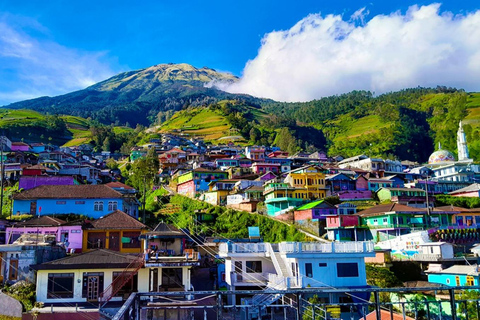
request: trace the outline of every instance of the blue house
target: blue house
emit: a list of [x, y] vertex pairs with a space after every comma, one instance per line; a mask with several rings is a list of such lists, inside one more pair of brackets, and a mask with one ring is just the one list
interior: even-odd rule
[[438, 272], [432, 272], [428, 274], [428, 281], [433, 283], [437, 283], [452, 287], [459, 286], [480, 286], [479, 277], [479, 272], [478, 265], [455, 265], [453, 266]]
[[119, 210], [125, 212], [134, 217], [138, 217], [138, 201], [133, 197], [125, 196], [109, 187], [105, 185], [42, 185], [32, 189], [26, 190], [13, 196], [13, 212], [16, 214], [49, 215], [70, 214], [80, 214], [96, 219], [114, 211]]

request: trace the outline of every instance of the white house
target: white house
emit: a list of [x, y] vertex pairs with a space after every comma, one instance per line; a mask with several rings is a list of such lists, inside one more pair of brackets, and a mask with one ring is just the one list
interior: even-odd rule
[[[294, 242], [284, 242], [277, 244], [259, 242], [255, 243], [247, 242], [238, 242], [236, 243], [221, 243], [219, 250], [219, 256], [225, 259], [225, 279], [229, 290], [243, 290], [257, 287], [261, 289], [271, 288], [279, 290], [310, 287], [315, 288], [363, 288], [367, 285], [364, 257], [375, 257], [373, 242], [338, 242], [326, 243], [314, 242], [310, 243]], [[271, 295], [263, 292], [253, 296], [249, 303], [253, 305], [263, 306], [271, 304], [280, 299], [282, 295]], [[338, 303], [344, 301], [347, 296], [343, 293], [337, 294], [326, 294], [318, 297], [329, 303]], [[258, 308], [251, 308], [251, 310], [258, 310]], [[254, 315], [249, 313], [249, 317]]]

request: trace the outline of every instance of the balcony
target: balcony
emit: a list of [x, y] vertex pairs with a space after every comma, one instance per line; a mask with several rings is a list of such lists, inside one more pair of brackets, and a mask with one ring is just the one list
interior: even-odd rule
[[183, 253], [177, 255], [174, 250], [158, 250], [155, 252], [150, 251], [145, 254], [145, 266], [148, 267], [178, 266], [200, 266], [200, 254], [192, 249], [184, 249]]
[[334, 242], [330, 243], [310, 242], [300, 243], [302, 242], [283, 242], [279, 244], [279, 251], [283, 253], [365, 253], [374, 252], [374, 244], [371, 242]]
[[257, 286], [259, 285], [266, 286], [268, 281], [269, 273], [241, 273], [231, 272], [230, 274], [232, 286], [233, 285], [237, 286], [242, 285], [253, 285]]
[[[284, 242], [277, 244], [272, 244], [272, 248], [274, 252], [287, 253], [367, 253], [374, 252], [374, 243], [366, 241], [368, 242], [334, 242], [330, 243], [310, 242]], [[219, 250], [219, 254], [246, 253], [258, 253], [265, 254], [268, 250], [265, 243], [221, 243]]]
[[223, 254], [232, 253], [260, 253], [264, 254], [267, 250], [265, 243], [221, 243], [219, 249], [219, 253]]

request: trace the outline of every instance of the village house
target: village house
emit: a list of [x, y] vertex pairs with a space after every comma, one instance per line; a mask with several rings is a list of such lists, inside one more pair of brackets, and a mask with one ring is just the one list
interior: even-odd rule
[[316, 229], [318, 229], [318, 233], [321, 235], [325, 233], [326, 221], [326, 217], [330, 215], [335, 215], [338, 208], [324, 200], [318, 200], [303, 205], [295, 209], [294, 214], [294, 221], [300, 224], [308, 223], [313, 222], [317, 224]]
[[[228, 242], [220, 244], [219, 255], [225, 259], [225, 277], [228, 290], [250, 290], [256, 287], [278, 290], [301, 288], [309, 288], [332, 287], [339, 289], [344, 288], [366, 288], [365, 258], [374, 256], [373, 242], [365, 242], [319, 243], [315, 242], [284, 242], [276, 244], [261, 242], [249, 242]], [[283, 294], [262, 297], [267, 293], [261, 291], [248, 302], [253, 305], [251, 312], [257, 312], [262, 308], [256, 308], [254, 304], [259, 302], [263, 306], [272, 304], [277, 300], [282, 298]], [[328, 303], [333, 304], [345, 301], [345, 293], [332, 294], [320, 294], [319, 298]], [[240, 297], [231, 296], [229, 303], [240, 303]]]
[[265, 150], [264, 148], [252, 147], [245, 147], [245, 156], [249, 159], [256, 161], [263, 161], [265, 158]]
[[18, 281], [24, 280], [33, 284], [35, 276], [31, 266], [36, 264], [54, 260], [65, 257], [66, 253], [65, 248], [56, 244], [55, 235], [24, 234], [12, 244], [0, 245], [0, 283], [5, 284], [12, 284]]
[[198, 168], [191, 171], [178, 176], [177, 181], [177, 191], [179, 194], [193, 198], [209, 189], [209, 182], [220, 179], [227, 179], [228, 173], [223, 171], [217, 170], [211, 170], [202, 168]]
[[129, 198], [124, 196], [120, 193], [104, 185], [69, 185], [65, 186], [53, 185], [43, 185], [32, 189], [23, 191], [13, 196], [13, 212], [16, 214], [47, 215], [76, 214], [84, 215], [93, 218], [98, 218], [119, 209], [135, 217], [138, 217], [138, 202], [131, 202]]
[[[423, 189], [407, 188], [385, 188], [381, 187], [376, 193], [378, 198], [381, 202], [388, 201], [408, 206], [420, 208], [427, 208], [427, 202], [426, 193]], [[428, 198], [428, 203], [431, 208], [434, 204], [435, 198], [429, 195]]]
[[454, 265], [446, 269], [440, 271], [434, 272], [428, 272], [428, 281], [433, 283], [437, 283], [451, 287], [460, 286], [480, 286], [479, 278], [480, 272], [478, 265], [474, 264], [475, 265]]
[[28, 220], [16, 223], [11, 226], [6, 228], [6, 234], [7, 242], [11, 244], [18, 240], [23, 234], [54, 235], [56, 242], [63, 245], [67, 251], [73, 253], [82, 251], [82, 221], [69, 222], [50, 216], [39, 216]]
[[202, 200], [213, 205], [227, 205], [227, 197], [229, 193], [233, 190], [235, 185], [239, 181], [235, 179], [222, 179], [220, 180], [216, 180], [209, 183], [209, 190], [202, 194], [200, 198]]
[[83, 228], [83, 238], [82, 247], [84, 252], [96, 249], [108, 249], [114, 251], [125, 253], [138, 253], [142, 252], [144, 247], [140, 235], [148, 231], [148, 227], [139, 221], [127, 214], [119, 210], [117, 210], [100, 218], [86, 223]]

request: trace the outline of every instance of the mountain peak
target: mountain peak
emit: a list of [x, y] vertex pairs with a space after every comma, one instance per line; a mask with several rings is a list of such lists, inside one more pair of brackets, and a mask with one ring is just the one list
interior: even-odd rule
[[230, 73], [222, 73], [206, 67], [197, 68], [189, 64], [184, 63], [176, 64], [170, 63], [168, 64], [160, 64], [138, 70], [121, 73], [106, 80], [91, 86], [90, 89], [101, 91], [119, 90], [124, 91], [134, 89], [149, 87], [155, 87], [162, 84], [177, 82], [182, 82], [189, 84], [200, 86], [211, 81], [218, 81], [233, 82], [239, 79]]

